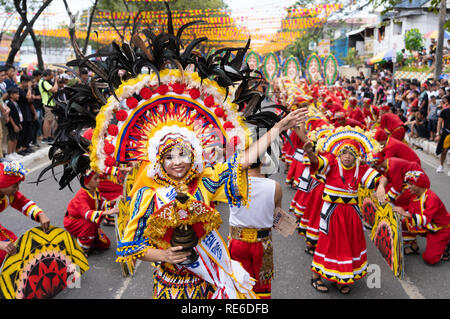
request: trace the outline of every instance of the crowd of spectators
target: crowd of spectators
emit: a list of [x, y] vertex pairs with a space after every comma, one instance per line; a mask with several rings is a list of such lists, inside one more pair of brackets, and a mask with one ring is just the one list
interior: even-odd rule
[[25, 69], [18, 69], [12, 65], [1, 65], [0, 71], [0, 161], [9, 161], [18, 160], [25, 156], [34, 152], [42, 146], [43, 142], [49, 144], [53, 142], [53, 137], [56, 123], [54, 115], [51, 111], [54, 104], [52, 97], [56, 92], [64, 87], [74, 76], [69, 72], [62, 70], [53, 71], [49, 70], [40, 71], [36, 70], [29, 72]]
[[438, 81], [433, 79], [428, 79], [421, 81], [414, 79], [392, 79], [392, 73], [388, 70], [384, 70], [375, 73], [368, 77], [361, 73], [360, 76], [340, 79], [337, 84], [348, 90], [351, 96], [355, 97], [361, 105], [364, 98], [369, 98], [373, 106], [380, 107], [388, 105], [392, 113], [397, 114], [403, 122], [409, 137], [424, 141], [427, 140], [437, 143], [437, 148], [436, 155], [440, 155], [440, 164], [436, 171], [442, 174], [445, 160], [449, 149], [449, 142], [447, 138], [450, 134], [450, 85], [447, 79], [442, 79]]
[[374, 74], [369, 77], [365, 77], [361, 72], [360, 76], [340, 79], [338, 84], [349, 90], [351, 95], [357, 98], [362, 105], [362, 98], [371, 98], [371, 104], [376, 106], [389, 105], [393, 113], [397, 113], [405, 123], [408, 133], [411, 137], [427, 139], [431, 141], [437, 141], [440, 132], [438, 130], [438, 121], [441, 111], [449, 106], [450, 102], [450, 83], [445, 79], [438, 81], [430, 79], [420, 82], [416, 79], [398, 79], [392, 80], [392, 73], [388, 70], [384, 70]]

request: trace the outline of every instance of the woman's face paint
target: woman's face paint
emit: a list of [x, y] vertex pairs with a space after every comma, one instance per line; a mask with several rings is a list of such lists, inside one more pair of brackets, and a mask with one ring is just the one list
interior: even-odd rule
[[188, 172], [191, 167], [192, 163], [191, 159], [192, 155], [191, 151], [185, 147], [177, 145], [172, 148], [171, 150], [164, 154], [162, 159], [163, 161], [163, 167], [169, 177], [173, 178], [175, 180], [179, 180], [183, 178]]

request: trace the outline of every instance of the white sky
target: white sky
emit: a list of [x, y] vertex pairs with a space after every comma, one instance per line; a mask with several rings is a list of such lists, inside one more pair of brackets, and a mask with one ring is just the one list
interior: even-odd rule
[[[275, 32], [279, 26], [275, 21], [280, 21], [285, 10], [289, 6], [295, 3], [295, 0], [224, 0], [227, 4], [232, 13], [233, 16], [244, 17], [253, 17], [253, 19], [246, 18], [243, 22], [243, 25], [250, 29], [259, 28], [266, 32]], [[68, 23], [68, 18], [63, 1], [61, 0], [54, 0], [47, 11], [55, 14], [44, 23], [54, 25], [53, 21], [59, 21], [55, 24], [62, 22]], [[92, 0], [67, 0], [70, 10], [74, 13], [87, 8], [92, 4]], [[272, 18], [273, 23], [261, 23], [261, 19], [267, 19]]]

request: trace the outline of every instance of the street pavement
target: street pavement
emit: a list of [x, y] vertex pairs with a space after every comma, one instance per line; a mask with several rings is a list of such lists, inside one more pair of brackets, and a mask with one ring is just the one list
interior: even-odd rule
[[[273, 235], [275, 273], [272, 286], [272, 299], [431, 299], [450, 299], [450, 279], [450, 262], [445, 263], [441, 262], [433, 266], [426, 265], [420, 255], [405, 256], [405, 277], [401, 280], [395, 277], [384, 260], [371, 242], [367, 234], [366, 239], [370, 274], [355, 284], [352, 289], [350, 295], [341, 295], [336, 288], [329, 284], [330, 291], [326, 294], [315, 291], [310, 284], [311, 273], [310, 268], [312, 257], [304, 252], [305, 245], [304, 238], [295, 234], [285, 238], [275, 231]], [[82, 276], [80, 284], [73, 288], [67, 288], [54, 298], [57, 299], [148, 299], [152, 297], [152, 280], [153, 268], [149, 263], [138, 261], [135, 275], [131, 277], [123, 277], [118, 263], [115, 262], [115, 254], [116, 240], [113, 226], [101, 226], [112, 241], [112, 247], [105, 251], [95, 252], [89, 256], [89, 270]], [[43, 148], [33, 159], [23, 159], [30, 172], [25, 182], [21, 184], [21, 192], [35, 201], [46, 213], [54, 226], [63, 227], [63, 217], [68, 203], [80, 186], [76, 179], [72, 184], [73, 192], [67, 188], [60, 190], [56, 181], [48, 173], [45, 180], [37, 186], [33, 183], [42, 169], [48, 162], [45, 156], [48, 148]], [[441, 198], [448, 209], [450, 205], [449, 178], [446, 174], [438, 174], [434, 171], [438, 164], [436, 157], [417, 150], [426, 172], [430, 177], [432, 188]], [[13, 209], [9, 208], [0, 214], [0, 223], [14, 232], [19, 236], [37, 224]], [[278, 173], [271, 176], [283, 185], [283, 207], [286, 211], [296, 191], [285, 185], [285, 173]], [[228, 209], [224, 204], [217, 206], [223, 217], [223, 222], [220, 232], [226, 239], [228, 223]], [[419, 245], [423, 253], [426, 243], [424, 238], [419, 238]]]

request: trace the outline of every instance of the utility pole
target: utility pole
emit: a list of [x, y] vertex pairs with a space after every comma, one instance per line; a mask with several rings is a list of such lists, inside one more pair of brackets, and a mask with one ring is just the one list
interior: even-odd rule
[[435, 59], [435, 68], [434, 79], [438, 81], [442, 72], [443, 64], [443, 54], [444, 32], [444, 28], [446, 16], [446, 0], [441, 0], [439, 12], [438, 36], [438, 38]]

